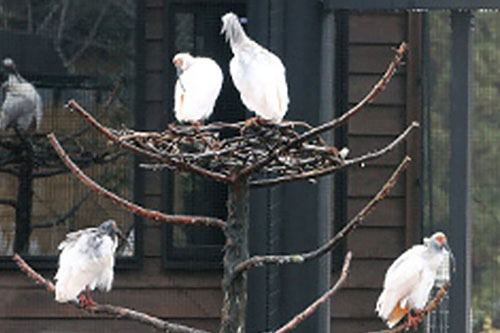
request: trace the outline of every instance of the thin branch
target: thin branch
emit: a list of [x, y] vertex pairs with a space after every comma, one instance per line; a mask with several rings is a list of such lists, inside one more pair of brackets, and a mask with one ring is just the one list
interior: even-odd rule
[[325, 168], [297, 174], [278, 177], [269, 179], [257, 180], [250, 182], [250, 186], [257, 187], [273, 186], [281, 183], [299, 180], [316, 178], [322, 176], [328, 175], [351, 166], [360, 164], [380, 157], [391, 151], [407, 137], [413, 129], [418, 128], [419, 126], [418, 122], [413, 121], [411, 125], [393, 141], [383, 148], [352, 159], [345, 160], [343, 164], [333, 166]]
[[[422, 315], [417, 318], [417, 323], [421, 323], [425, 319], [425, 315], [430, 314], [441, 302], [443, 298], [446, 294], [448, 290], [451, 285], [451, 281], [446, 281], [443, 285], [434, 298], [430, 301], [428, 306], [422, 311]], [[409, 330], [411, 327], [407, 322], [399, 325], [391, 329], [371, 332], [368, 333], [397, 333]]]
[[320, 305], [324, 303], [336, 293], [340, 288], [344, 284], [347, 277], [352, 256], [352, 252], [348, 252], [345, 258], [344, 263], [341, 274], [335, 285], [324, 294], [316, 300], [303, 311], [294, 317], [294, 318], [277, 330], [276, 329], [275, 333], [283, 333], [288, 332], [296, 327], [307, 318], [311, 316], [317, 309]]
[[[207, 331], [200, 330], [181, 325], [171, 323], [156, 317], [127, 308], [106, 304], [97, 304], [94, 306], [81, 307], [77, 301], [72, 301], [68, 303], [82, 310], [92, 314], [99, 313], [111, 315], [118, 318], [122, 318], [140, 322], [140, 323], [148, 325], [167, 332], [176, 333], [210, 333]], [[50, 280], [46, 279], [27, 264], [18, 254], [14, 254], [13, 259], [21, 270], [37, 284], [44, 286], [50, 293], [55, 294], [55, 286]]]
[[314, 250], [300, 254], [288, 255], [274, 255], [254, 256], [238, 264], [235, 268], [233, 274], [235, 276], [251, 268], [261, 266], [268, 264], [280, 265], [285, 264], [298, 264], [318, 258], [336, 247], [336, 245], [358, 226], [375, 207], [381, 201], [385, 198], [403, 172], [409, 165], [411, 158], [406, 156], [391, 176], [375, 196], [372, 200], [370, 200], [356, 216], [324, 245]]
[[226, 223], [220, 219], [208, 217], [200, 216], [168, 215], [158, 211], [147, 209], [120, 197], [114, 193], [102, 187], [97, 183], [86, 175], [69, 157], [56, 138], [54, 134], [49, 134], [48, 139], [61, 159], [72, 172], [87, 186], [99, 194], [104, 196], [111, 200], [114, 203], [132, 212], [152, 219], [158, 222], [165, 222], [174, 224], [191, 225], [200, 224], [208, 226], [223, 228], [225, 227]]
[[340, 126], [347, 122], [352, 117], [364, 108], [368, 104], [385, 88], [396, 71], [401, 62], [407, 48], [407, 44], [403, 42], [399, 47], [393, 60], [384, 74], [367, 95], [355, 106], [341, 116], [314, 128], [304, 133], [281, 148], [277, 149], [266, 157], [247, 167], [241, 171], [240, 175], [243, 176], [250, 174], [269, 163], [283, 152], [304, 142], [322, 133]]
[[113, 142], [130, 151], [164, 163], [170, 166], [174, 166], [182, 170], [188, 170], [198, 174], [204, 177], [228, 183], [230, 181], [229, 177], [219, 173], [210, 171], [200, 167], [191, 164], [179, 162], [174, 162], [160, 155], [134, 146], [120, 139], [107, 128], [102, 125], [78, 104], [75, 100], [70, 100], [67, 105], [71, 110], [75, 111], [83, 117], [100, 132], [103, 134]]

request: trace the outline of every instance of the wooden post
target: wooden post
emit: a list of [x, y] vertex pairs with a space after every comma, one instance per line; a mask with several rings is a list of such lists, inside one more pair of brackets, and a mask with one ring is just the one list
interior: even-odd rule
[[222, 287], [224, 295], [220, 333], [241, 333], [245, 332], [247, 299], [247, 273], [245, 272], [233, 278], [233, 273], [234, 267], [242, 261], [249, 258], [248, 244], [249, 198], [249, 185], [247, 177], [232, 177], [235, 179], [228, 187], [228, 217], [225, 232], [226, 239], [224, 261], [224, 275], [222, 283]]

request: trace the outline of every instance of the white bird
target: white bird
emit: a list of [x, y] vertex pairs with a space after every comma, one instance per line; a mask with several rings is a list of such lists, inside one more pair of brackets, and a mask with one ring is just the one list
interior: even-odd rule
[[180, 122], [188, 122], [195, 123], [203, 121], [210, 117], [212, 113], [223, 82], [223, 74], [221, 69], [215, 61], [206, 57], [194, 57], [187, 53], [179, 53], [173, 59], [173, 63], [177, 69], [178, 77], [175, 87], [175, 104], [174, 108], [176, 119]]
[[376, 306], [376, 311], [381, 318], [385, 321], [389, 328], [393, 327], [408, 313], [408, 321], [411, 326], [416, 324], [416, 318], [411, 316], [410, 310], [414, 310], [418, 313], [425, 307], [429, 297], [430, 292], [434, 284], [438, 268], [443, 260], [446, 256], [445, 251], [448, 251], [453, 265], [454, 261], [452, 253], [448, 245], [445, 234], [441, 232], [437, 232], [429, 238], [424, 238], [423, 244], [416, 245], [409, 249], [396, 259], [386, 272], [384, 283], [384, 288], [378, 299]]
[[[62, 251], [59, 257], [59, 267], [55, 277], [56, 282], [55, 289], [55, 300], [62, 303], [75, 300], [79, 296], [81, 306], [95, 305], [88, 292], [97, 288], [102, 291], [108, 291], [111, 289], [114, 275], [113, 269], [115, 261], [114, 255], [118, 244], [118, 240], [117, 236], [124, 237], [113, 220], [108, 220], [96, 228], [89, 228], [70, 233], [66, 235], [66, 239], [59, 244], [58, 249]], [[84, 290], [88, 291], [85, 299]]]
[[222, 18], [222, 28], [221, 33], [225, 33], [226, 38], [229, 42], [234, 56], [230, 62], [230, 72], [233, 82], [240, 94], [241, 99], [243, 103], [249, 110], [254, 112], [260, 117], [275, 123], [281, 122], [288, 109], [289, 99], [285, 72], [285, 68], [279, 57], [261, 46], [247, 36], [239, 21], [239, 18], [233, 13], [227, 13]]
[[4, 82], [2, 86], [4, 94], [4, 99], [0, 115], [0, 129], [4, 130], [10, 128], [12, 128], [18, 132], [23, 134], [30, 130], [39, 129], [42, 121], [42, 99], [32, 84], [26, 81], [17, 71], [14, 61], [8, 57], [3, 60], [3, 65], [8, 74], [8, 79]]

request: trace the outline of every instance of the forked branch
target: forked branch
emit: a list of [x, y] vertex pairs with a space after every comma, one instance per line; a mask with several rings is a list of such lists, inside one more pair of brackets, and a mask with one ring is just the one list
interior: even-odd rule
[[[137, 321], [164, 331], [174, 333], [210, 333], [207, 331], [200, 330], [181, 325], [171, 323], [156, 317], [130, 309], [119, 306], [116, 306], [108, 304], [99, 304], [83, 307], [76, 301], [76, 300], [68, 303], [82, 310], [92, 314], [99, 313], [106, 314], [121, 318]], [[31, 267], [18, 254], [14, 254], [13, 259], [21, 270], [37, 284], [44, 286], [50, 293], [55, 294], [55, 286], [51, 281], [45, 278]]]
[[358, 226], [375, 207], [379, 202], [383, 200], [394, 186], [396, 182], [403, 172], [408, 166], [412, 158], [406, 156], [391, 176], [375, 196], [361, 210], [351, 221], [325, 244], [319, 248], [312, 251], [299, 254], [289, 255], [276, 255], [254, 256], [242, 262], [235, 267], [234, 274], [235, 276], [251, 268], [268, 264], [280, 265], [283, 264], [295, 264], [316, 259], [335, 248], [344, 238]]
[[316, 300], [304, 310], [287, 323], [273, 333], [283, 333], [288, 332], [296, 327], [307, 318], [311, 316], [317, 309], [320, 305], [324, 303], [336, 293], [341, 287], [345, 283], [349, 270], [350, 262], [352, 257], [352, 253], [348, 252], [345, 258], [344, 263], [341, 274], [335, 285], [320, 297]]
[[271, 154], [241, 171], [241, 176], [249, 175], [263, 166], [269, 163], [284, 151], [297, 146], [306, 141], [327, 131], [338, 127], [344, 124], [352, 117], [360, 111], [376, 97], [387, 85], [395, 73], [404, 56], [407, 48], [407, 44], [403, 42], [396, 51], [396, 55], [379, 81], [374, 86], [368, 94], [356, 105], [340, 117], [332, 120], [314, 128], [304, 133], [288, 143], [288, 144], [276, 150]]
[[49, 134], [48, 139], [56, 151], [59, 156], [70, 170], [76, 175], [79, 180], [91, 189], [101, 195], [108, 198], [114, 203], [136, 214], [141, 215], [159, 222], [163, 222], [175, 224], [190, 225], [201, 224], [203, 225], [224, 228], [226, 223], [220, 219], [202, 216], [169, 215], [161, 212], [145, 208], [131, 202], [102, 187], [97, 183], [86, 175], [70, 158], [58, 141], [54, 134]]

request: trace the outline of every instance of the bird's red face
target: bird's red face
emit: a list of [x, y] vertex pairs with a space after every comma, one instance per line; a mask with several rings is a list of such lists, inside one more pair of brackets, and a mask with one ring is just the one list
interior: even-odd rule
[[447, 243], [447, 239], [445, 235], [441, 233], [438, 236], [437, 234], [436, 240], [441, 246], [445, 246]]
[[183, 62], [182, 58], [178, 57], [177, 57], [173, 59], [173, 64], [178, 68], [182, 68], [183, 66]]

